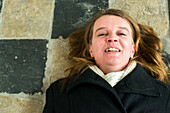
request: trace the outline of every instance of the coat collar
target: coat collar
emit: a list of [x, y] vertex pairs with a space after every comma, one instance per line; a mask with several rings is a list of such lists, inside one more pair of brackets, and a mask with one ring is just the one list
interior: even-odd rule
[[146, 95], [153, 96], [161, 96], [161, 94], [157, 86], [156, 80], [152, 77], [146, 73], [146, 72], [141, 65], [138, 64], [136, 68], [126, 77], [115, 86], [116, 91], [118, 92], [133, 93]]
[[[117, 91], [115, 92], [133, 93], [146, 95], [153, 96], [159, 96], [161, 95], [158, 88], [157, 87], [156, 80], [154, 79], [149, 75], [148, 75], [142, 67], [142, 66], [138, 64], [134, 70], [122, 80], [113, 88]], [[90, 84], [94, 84], [105, 88], [109, 90], [111, 90], [113, 89], [107, 81], [106, 81], [90, 69], [88, 67], [76, 80], [76, 76], [74, 77], [69, 81], [67, 89], [66, 88], [67, 93], [81, 84], [86, 83]]]

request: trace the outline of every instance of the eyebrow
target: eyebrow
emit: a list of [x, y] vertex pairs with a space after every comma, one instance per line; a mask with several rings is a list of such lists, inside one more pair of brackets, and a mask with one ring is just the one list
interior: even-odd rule
[[125, 27], [119, 27], [117, 28], [123, 29], [129, 32], [129, 30]]
[[[119, 27], [117, 28], [125, 30], [129, 32], [129, 30], [125, 27]], [[95, 33], [100, 30], [103, 29], [107, 28], [105, 27], [100, 27], [102, 28], [98, 28], [95, 32]]]
[[98, 28], [95, 32], [95, 33], [100, 30], [103, 29], [107, 28], [105, 27], [100, 27], [102, 28]]

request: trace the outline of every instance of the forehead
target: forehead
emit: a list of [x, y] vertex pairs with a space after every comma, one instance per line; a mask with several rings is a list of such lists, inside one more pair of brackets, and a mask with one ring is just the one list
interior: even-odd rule
[[96, 29], [104, 27], [105, 28], [127, 28], [130, 32], [131, 30], [131, 28], [128, 22], [126, 22], [128, 21], [118, 16], [112, 15], [105, 15], [103, 16], [102, 16], [95, 21], [93, 30], [95, 31]]

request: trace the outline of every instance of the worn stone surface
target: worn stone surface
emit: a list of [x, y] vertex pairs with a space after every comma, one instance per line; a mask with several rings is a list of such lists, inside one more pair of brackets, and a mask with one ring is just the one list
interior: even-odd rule
[[[167, 35], [162, 38], [163, 43], [163, 47], [165, 51], [169, 53], [169, 58], [170, 56], [170, 21], [169, 23], [169, 30], [167, 34]], [[169, 22], [170, 20], [170, 0], [168, 0], [169, 16]]]
[[[22, 93], [11, 94], [0, 92], [0, 113], [42, 113], [43, 106], [45, 103], [45, 92], [51, 83], [60, 78], [62, 78], [68, 75], [68, 72], [64, 74], [64, 70], [68, 68], [72, 64], [68, 59], [69, 48], [68, 43], [68, 39], [66, 39], [72, 28], [84, 23], [87, 20], [91, 18], [92, 11], [93, 7], [100, 9], [104, 2], [101, 0], [0, 0], [3, 1], [2, 9], [0, 15], [0, 38], [5, 39], [5, 43], [7, 39], [17, 39], [21, 38], [26, 39], [30, 39], [44, 38], [49, 40], [47, 48], [48, 48], [47, 58], [45, 72], [45, 76], [43, 80], [43, 85], [41, 89], [42, 90], [42, 94], [39, 93], [34, 95]], [[123, 10], [129, 13], [136, 20], [141, 23], [153, 26], [154, 28], [162, 39], [163, 41], [164, 55], [169, 61], [170, 55], [170, 36], [170, 31], [168, 31], [168, 22], [169, 24], [167, 9], [167, 1], [170, 1], [170, 0], [105, 0], [109, 2], [109, 8], [118, 8]], [[61, 25], [56, 29], [58, 29], [52, 37], [58, 39], [50, 39], [51, 37], [53, 18], [53, 13], [57, 19], [62, 21], [56, 24]], [[14, 53], [23, 50], [21, 49], [27, 45], [17, 49], [13, 49], [11, 58], [19, 60], [19, 57], [15, 57]], [[74, 15], [71, 11], [75, 12], [79, 9], [86, 12], [77, 12], [81, 14]], [[22, 71], [27, 68], [22, 66], [16, 70]], [[2, 47], [0, 50], [2, 56], [2, 52], [8, 53], [8, 49], [2, 50]], [[54, 14], [54, 4], [56, 11], [61, 11], [60, 14]], [[2, 62], [5, 58], [1, 56], [0, 67], [2, 67]], [[30, 44], [30, 48], [37, 46], [34, 42], [34, 46]], [[64, 3], [57, 6], [57, 2]], [[68, 27], [64, 33], [62, 30]], [[101, 2], [94, 4], [90, 2]], [[62, 19], [67, 19], [67, 21], [63, 21]], [[34, 54], [33, 56], [29, 56], [34, 59]], [[42, 76], [38, 80], [42, 80]], [[104, 5], [108, 4], [106, 1]], [[64, 38], [58, 36], [62, 35]], [[30, 54], [23, 52], [23, 54]], [[40, 45], [40, 48], [44, 45]], [[33, 72], [27, 72], [31, 74]], [[27, 78], [27, 75], [23, 79]], [[33, 79], [39, 76], [35, 76]], [[63, 5], [65, 7], [62, 9]], [[37, 88], [40, 90], [40, 87]], [[44, 67], [41, 68], [44, 69]]]
[[42, 113], [43, 107], [43, 95], [39, 94], [32, 95], [28, 95], [23, 93], [17, 94], [6, 94], [0, 93], [0, 113]]
[[48, 38], [50, 37], [53, 13], [52, 14], [53, 8], [53, 0], [10, 0], [2, 0], [4, 1], [4, 5], [2, 13], [1, 33], [1, 38]]
[[[170, 33], [168, 34], [162, 38], [161, 38], [163, 45], [163, 50], [164, 50], [168, 53], [170, 54]], [[169, 32], [170, 32], [170, 31], [169, 30]]]
[[23, 92], [32, 94], [37, 92], [41, 92], [42, 82], [42, 80], [44, 76], [44, 72], [45, 64], [47, 57], [47, 47], [46, 49], [47, 40], [29, 40], [23, 39], [25, 40], [0, 40], [0, 88], [0, 92], [14, 93], [18, 93]]
[[45, 75], [46, 75], [43, 81], [44, 85], [44, 86], [43, 90], [45, 91], [46, 89], [51, 83], [60, 78], [66, 77], [68, 75], [68, 71], [67, 73], [63, 72], [71, 65], [69, 64], [73, 64], [69, 61], [68, 56], [69, 52], [68, 39], [63, 39], [62, 37], [58, 37], [60, 38], [50, 40], [48, 44], [48, 53], [47, 58], [49, 59], [47, 59]]
[[110, 0], [110, 7], [113, 8], [121, 9], [121, 10], [125, 11], [131, 16], [138, 22], [142, 24], [149, 25], [153, 27], [155, 29], [159, 36], [163, 36], [167, 34], [168, 30], [168, 5], [167, 0]]

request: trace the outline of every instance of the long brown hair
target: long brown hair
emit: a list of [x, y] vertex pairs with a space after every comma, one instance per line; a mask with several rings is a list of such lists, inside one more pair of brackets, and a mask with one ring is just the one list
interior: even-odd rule
[[156, 33], [153, 29], [152, 27], [146, 25], [138, 24], [138, 25], [140, 29], [140, 34], [141, 40], [139, 42], [139, 47], [137, 52], [136, 52], [134, 60], [141, 64], [149, 74], [150, 75], [154, 78], [164, 82], [167, 83], [168, 83], [168, 67], [166, 70], [166, 66], [164, 62], [163, 63], [162, 50], [162, 45], [161, 41], [158, 37]]
[[134, 58], [130, 60], [136, 61], [136, 62], [141, 64], [150, 75], [155, 78], [166, 83], [168, 82], [168, 77], [164, 62], [162, 61], [162, 57], [161, 50], [162, 50], [161, 46], [161, 42], [154, 31], [151, 27], [139, 24], [132, 19], [129, 15], [124, 12], [120, 10], [114, 9], [105, 9], [107, 10], [102, 10], [97, 13], [86, 27], [82, 29], [72, 33], [69, 37], [70, 51], [70, 55], [69, 53], [70, 60], [74, 61], [74, 65], [68, 69], [70, 72], [69, 76], [64, 80], [64, 85], [73, 75], [77, 74], [78, 75], [85, 70], [87, 66], [94, 65], [95, 63], [94, 59], [90, 56], [89, 49], [89, 45], [91, 44], [93, 29], [95, 21], [99, 18], [104, 15], [113, 15], [118, 16], [124, 19], [128, 22], [131, 27], [133, 36], [134, 43], [136, 48]]

